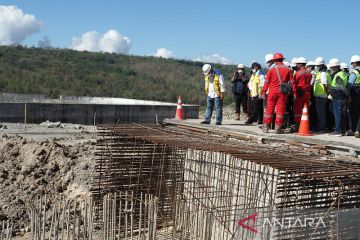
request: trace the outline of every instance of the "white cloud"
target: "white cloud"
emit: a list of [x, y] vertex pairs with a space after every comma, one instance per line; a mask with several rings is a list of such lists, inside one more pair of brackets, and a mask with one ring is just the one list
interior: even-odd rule
[[192, 60], [195, 61], [210, 63], [216, 63], [223, 64], [227, 65], [232, 64], [232, 61], [227, 58], [226, 58], [215, 53], [215, 54], [204, 55], [198, 58]]
[[171, 51], [167, 49], [163, 48], [159, 48], [154, 55], [156, 57], [160, 57], [168, 59], [169, 58], [174, 58], [175, 56], [175, 54]]
[[43, 28], [43, 23], [36, 20], [34, 15], [24, 13], [23, 11], [15, 6], [8, 6], [0, 5], [0, 45], [5, 45], [18, 44], [25, 40], [29, 36], [39, 31]]
[[83, 51], [99, 52], [122, 53], [128, 53], [131, 47], [131, 40], [127, 37], [122, 35], [117, 31], [112, 29], [102, 35], [95, 31], [86, 32], [80, 37], [74, 37], [72, 40], [72, 47], [74, 50]]
[[38, 42], [38, 48], [52, 48], [52, 45], [50, 39], [46, 36], [45, 36], [40, 40]]

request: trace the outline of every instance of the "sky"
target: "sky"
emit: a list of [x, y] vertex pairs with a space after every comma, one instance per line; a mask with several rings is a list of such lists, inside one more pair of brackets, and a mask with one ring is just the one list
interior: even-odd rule
[[0, 45], [18, 44], [43, 47], [71, 48], [77, 50], [112, 52], [145, 56], [153, 56], [235, 64], [240, 63], [249, 64], [254, 61], [264, 64], [264, 57], [267, 53], [282, 52], [289, 61], [294, 57], [305, 56], [309, 61], [321, 56], [328, 60], [335, 57], [348, 64], [352, 55], [360, 54], [360, 30], [358, 26], [360, 1], [354, 0], [322, 0], [276, 1], [260, 0], [254, 1], [228, 0], [219, 1], [187, 0], [175, 1], [155, 0], [149, 1], [131, 0], [71, 0], [52, 1], [48, 0], [19, 0], [15, 1], [0, 0]]

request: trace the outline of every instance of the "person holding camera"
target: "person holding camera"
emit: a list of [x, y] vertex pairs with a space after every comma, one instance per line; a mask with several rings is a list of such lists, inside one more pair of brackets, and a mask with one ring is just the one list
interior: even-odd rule
[[237, 70], [233, 75], [231, 79], [232, 84], [232, 91], [234, 96], [235, 108], [235, 120], [240, 120], [240, 107], [242, 103], [247, 96], [246, 87], [249, 81], [245, 74], [245, 68], [243, 64], [238, 64], [237, 66]]

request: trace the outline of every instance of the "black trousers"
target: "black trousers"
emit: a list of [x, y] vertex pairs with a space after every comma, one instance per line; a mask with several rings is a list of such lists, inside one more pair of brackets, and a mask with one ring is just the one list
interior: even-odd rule
[[251, 115], [248, 122], [257, 122], [260, 124], [262, 124], [263, 120], [263, 112], [264, 114], [263, 107], [263, 100], [258, 97], [260, 96], [255, 96], [257, 97], [251, 97], [251, 104], [252, 108]]
[[349, 106], [349, 114], [350, 126], [352, 130], [352, 131], [356, 132], [356, 131], [360, 132], [360, 86], [356, 86], [351, 90], [350, 95], [351, 93], [351, 102]]
[[246, 112], [243, 103], [245, 98], [246, 99], [247, 97], [245, 93], [233, 93], [234, 95], [235, 109], [236, 113], [240, 113], [240, 108], [242, 104], [243, 108], [243, 112], [245, 113]]

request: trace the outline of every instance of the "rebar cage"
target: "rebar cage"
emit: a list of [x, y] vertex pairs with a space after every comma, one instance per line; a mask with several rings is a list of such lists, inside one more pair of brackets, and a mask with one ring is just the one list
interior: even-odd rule
[[[320, 156], [303, 153], [296, 154], [285, 149], [251, 143], [226, 136], [214, 135], [195, 129], [187, 129], [171, 126], [129, 124], [131, 125], [99, 126], [99, 138], [97, 144], [97, 174], [92, 192], [95, 195], [96, 213], [102, 214], [102, 200], [104, 195], [116, 191], [132, 191], [137, 199], [145, 193], [158, 198], [158, 207], [157, 222], [159, 231], [169, 228], [171, 233], [167, 239], [305, 239], [322, 239], [327, 238], [344, 239], [348, 237], [359, 236], [356, 219], [360, 219], [357, 212], [359, 205], [360, 164], [348, 161], [330, 160], [319, 160]], [[305, 226], [301, 220], [311, 218], [324, 219], [323, 223], [312, 226]], [[283, 224], [284, 219], [297, 219], [295, 224]], [[344, 219], [340, 220], [341, 213]]]

